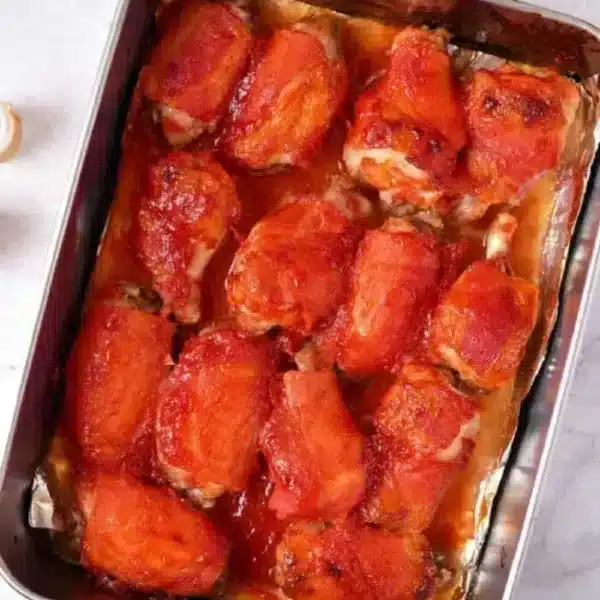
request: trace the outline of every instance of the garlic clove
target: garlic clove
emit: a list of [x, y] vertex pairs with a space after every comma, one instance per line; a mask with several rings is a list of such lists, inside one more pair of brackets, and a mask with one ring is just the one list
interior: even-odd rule
[[18, 151], [20, 147], [22, 138], [22, 125], [20, 117], [13, 109], [10, 104], [4, 102], [0, 102], [0, 162], [6, 161], [13, 157]]

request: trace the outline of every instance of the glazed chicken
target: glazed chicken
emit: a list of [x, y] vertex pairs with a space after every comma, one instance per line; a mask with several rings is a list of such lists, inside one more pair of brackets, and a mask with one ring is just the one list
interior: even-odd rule
[[482, 260], [471, 265], [458, 279], [433, 314], [429, 343], [431, 358], [456, 370], [464, 380], [480, 388], [492, 389], [501, 385], [514, 376], [524, 353], [525, 347], [537, 321], [538, 305], [538, 290], [535, 285], [521, 278], [507, 274], [495, 262]]
[[381, 228], [367, 231], [359, 246], [353, 272], [350, 299], [345, 309], [344, 324], [337, 334], [341, 339], [338, 357], [338, 366], [351, 375], [364, 376], [383, 371], [391, 371], [399, 364], [405, 355], [416, 349], [423, 334], [422, 327], [426, 317], [437, 301], [437, 288], [440, 278], [440, 262], [433, 235], [418, 232], [405, 219], [389, 218]]
[[561, 159], [568, 135], [580, 103], [579, 93], [574, 83], [550, 70], [525, 71], [510, 65], [496, 71], [477, 70], [467, 88], [466, 110], [470, 142], [467, 158], [467, 167], [472, 189], [464, 193], [456, 211], [461, 220], [470, 220], [480, 217], [491, 204], [518, 202], [539, 176], [556, 167]]
[[346, 294], [349, 270], [363, 229], [336, 206], [326, 198], [307, 195], [294, 198], [256, 224], [236, 254], [226, 282], [228, 301], [241, 326], [247, 330], [262, 331], [277, 326], [306, 335], [333, 315]]
[[205, 268], [240, 214], [240, 205], [238, 201], [234, 182], [221, 166], [206, 152], [173, 152], [159, 160], [149, 170], [147, 192], [140, 200], [140, 204], [133, 227], [134, 246], [141, 261], [153, 277], [153, 283], [163, 300], [165, 314], [173, 313], [178, 321], [189, 324], [198, 322], [201, 316], [201, 292], [200, 283]]
[[539, 291], [536, 285], [522, 278], [510, 274], [509, 256], [511, 239], [517, 227], [517, 219], [506, 213], [500, 213], [490, 226], [486, 241], [487, 260], [479, 260], [470, 265], [454, 283], [433, 314], [429, 335], [429, 352], [431, 359], [457, 371], [463, 380], [483, 389], [493, 389], [505, 383], [515, 375], [538, 317]]
[[290, 29], [277, 30], [256, 54], [249, 73], [242, 83], [234, 105], [233, 117], [227, 126], [221, 141], [223, 150], [237, 162], [251, 169], [264, 169], [285, 165], [304, 165], [308, 163], [345, 99], [348, 85], [348, 78], [339, 43], [331, 22], [327, 20], [299, 22]]
[[132, 449], [135, 437], [154, 401], [155, 392], [161, 381], [168, 374], [172, 337], [174, 330], [173, 324], [157, 316], [123, 306], [111, 304], [94, 304], [85, 315], [82, 328], [68, 362], [66, 373], [66, 422], [81, 451], [83, 462], [109, 469], [118, 469]]
[[446, 491], [456, 476], [464, 466], [474, 447], [474, 441], [479, 429], [479, 410], [473, 401], [452, 387], [446, 375], [434, 367], [410, 363], [404, 367], [397, 380], [385, 395], [375, 415], [376, 432], [368, 453], [370, 469], [367, 499], [360, 509], [365, 520], [405, 534], [422, 531], [429, 526]]
[[435, 570], [427, 541], [423, 536], [417, 535], [405, 537], [379, 529], [362, 526], [351, 520], [333, 526], [299, 523], [289, 526], [277, 550], [276, 580], [287, 596], [295, 600], [426, 600], [431, 597], [434, 588], [433, 581]]
[[279, 518], [285, 518], [290, 516], [331, 520], [345, 517], [363, 496], [365, 480], [362, 439], [344, 405], [335, 375], [330, 372], [306, 372], [289, 371], [283, 375], [281, 395], [275, 402], [274, 410], [261, 435], [261, 448], [268, 462], [270, 477], [275, 487], [269, 501], [269, 507], [276, 512]]
[[245, 21], [247, 17], [242, 10], [228, 3], [207, 3], [194, 0], [187, 3], [178, 20], [171, 25], [153, 52], [149, 65], [141, 72], [142, 93], [154, 103], [155, 116], [160, 123], [164, 135], [172, 145], [183, 145], [206, 131], [212, 132], [226, 113], [236, 85], [242, 77], [247, 66], [253, 40]]
[[344, 161], [351, 175], [379, 190], [382, 203], [386, 209], [404, 209], [406, 204], [443, 214], [450, 208], [445, 205], [443, 186], [455, 170], [458, 154], [466, 143], [466, 130], [450, 60], [446, 47], [446, 38], [443, 32], [407, 27], [396, 36], [391, 50], [387, 71], [360, 96], [355, 105], [355, 119], [347, 137], [344, 149]]
[[79, 494], [80, 504], [85, 521], [82, 543], [82, 563], [98, 574], [107, 575], [115, 579], [117, 584], [144, 592], [163, 591], [174, 596], [201, 596], [210, 591], [226, 567], [229, 543], [218, 532], [205, 514], [193, 508], [169, 489], [146, 484], [126, 475], [100, 474], [81, 484]]
[[156, 438], [157, 456], [160, 467], [173, 486], [187, 491], [190, 496], [203, 505], [211, 505], [216, 497], [229, 490], [237, 491], [245, 488], [258, 460], [258, 437], [267, 415], [271, 380], [276, 368], [275, 355], [269, 341], [251, 337], [233, 329], [210, 329], [186, 342], [178, 363], [159, 393], [156, 423]]

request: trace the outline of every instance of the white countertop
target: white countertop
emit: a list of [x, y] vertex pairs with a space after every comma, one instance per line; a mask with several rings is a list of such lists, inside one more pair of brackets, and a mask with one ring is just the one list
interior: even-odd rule
[[[85, 123], [96, 72], [118, 0], [83, 2], [79, 0], [0, 2], [0, 99], [12, 102], [23, 118], [24, 136], [22, 151], [14, 161], [0, 165], [0, 408], [0, 453], [4, 447], [33, 330], [52, 248], [66, 200], [75, 151]], [[559, 600], [600, 597], [600, 418], [600, 367], [600, 293], [597, 289], [570, 398], [559, 429], [559, 433], [515, 600]], [[600, 26], [599, 0], [529, 0], [536, 3], [574, 14]], [[20, 597], [0, 579], [0, 599], [15, 600]]]

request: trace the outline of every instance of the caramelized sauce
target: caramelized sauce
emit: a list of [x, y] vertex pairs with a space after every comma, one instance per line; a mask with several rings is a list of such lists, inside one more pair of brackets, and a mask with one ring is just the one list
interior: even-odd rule
[[247, 490], [243, 492], [225, 495], [218, 501], [213, 513], [216, 521], [228, 535], [231, 541], [230, 576], [232, 583], [272, 583], [271, 571], [275, 564], [275, 549], [288, 522], [278, 519], [267, 506], [270, 493], [270, 485], [267, 473], [263, 467], [260, 473], [254, 476]]

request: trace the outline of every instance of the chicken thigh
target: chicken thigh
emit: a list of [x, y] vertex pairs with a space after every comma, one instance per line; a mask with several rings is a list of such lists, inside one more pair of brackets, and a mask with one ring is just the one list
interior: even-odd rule
[[252, 45], [252, 36], [245, 22], [246, 14], [231, 3], [208, 3], [196, 0], [187, 3], [177, 21], [172, 24], [153, 52], [148, 66], [143, 70], [141, 78], [142, 91], [154, 104], [155, 114], [168, 141], [175, 146], [185, 144], [204, 132], [213, 130], [226, 113], [236, 85], [243, 75], [249, 58]]
[[539, 69], [532, 71], [507, 66], [495, 71], [482, 69], [475, 72], [466, 90], [466, 110], [470, 143], [467, 155], [467, 167], [471, 190], [464, 193], [456, 209], [459, 220], [471, 220], [481, 217], [491, 204], [518, 202], [531, 184], [541, 175], [557, 166], [562, 156], [570, 128], [574, 121], [580, 102], [579, 93], [574, 83], [550, 70]]
[[354, 267], [349, 301], [342, 319], [343, 326], [337, 334], [340, 340], [338, 363], [343, 370], [354, 376], [367, 376], [382, 371], [392, 371], [400, 364], [405, 355], [416, 349], [423, 335], [422, 325], [437, 299], [437, 288], [440, 278], [440, 261], [433, 235], [419, 232], [406, 221], [399, 218], [389, 218], [381, 228], [368, 231], [360, 243]]
[[258, 460], [258, 436], [267, 416], [271, 381], [276, 368], [275, 356], [270, 341], [260, 338], [254, 338], [233, 329], [215, 329], [206, 331], [187, 342], [176, 366], [159, 394], [156, 422], [156, 441], [159, 466], [174, 487], [188, 491], [189, 495], [201, 504], [209, 506], [225, 491], [239, 491], [245, 488]]
[[458, 154], [466, 142], [465, 124], [450, 60], [446, 47], [446, 37], [442, 32], [408, 27], [396, 36], [391, 51], [387, 71], [360, 96], [355, 105], [355, 118], [344, 147], [344, 160], [350, 174], [380, 191], [380, 197], [385, 208], [398, 209], [407, 204], [444, 214], [448, 209], [443, 200], [443, 185], [453, 173], [456, 166]]
[[68, 362], [66, 373], [66, 419], [70, 430], [81, 451], [85, 463], [112, 469], [119, 469], [134, 443], [134, 439], [154, 399], [160, 382], [168, 374], [174, 325], [161, 317], [119, 305], [101, 303], [91, 306], [85, 315], [82, 327]]
[[404, 367], [398, 379], [385, 395], [375, 414], [376, 433], [369, 448], [369, 486], [366, 500], [360, 510], [366, 521], [403, 533], [421, 532], [428, 527], [442, 498], [455, 477], [464, 467], [474, 447], [474, 441], [479, 429], [479, 411], [475, 403], [451, 385], [446, 375], [434, 367], [410, 363]]
[[349, 219], [340, 209], [327, 199], [313, 195], [307, 195], [294, 198], [256, 224], [236, 254], [226, 284], [229, 303], [241, 326], [249, 330], [262, 331], [278, 326], [305, 336], [333, 315], [346, 295], [349, 271], [362, 230], [360, 226]]
[[202, 596], [209, 592], [226, 567], [228, 552], [228, 541], [218, 532], [205, 514], [193, 508], [169, 489], [142, 483], [127, 475], [98, 474], [79, 483], [79, 504], [85, 518], [82, 546], [82, 561], [85, 566], [100, 575], [107, 575], [116, 579], [117, 586], [124, 586], [148, 593], [159, 591], [175, 596]]
[[261, 448], [267, 460], [271, 479], [275, 485], [268, 506], [277, 512], [278, 517], [285, 518], [290, 516], [327, 519], [342, 518], [362, 499], [365, 483], [362, 438], [344, 405], [334, 374], [330, 372], [314, 372], [306, 373], [290, 371], [283, 375], [281, 397], [276, 401], [274, 410], [261, 435]]
[[226, 153], [239, 163], [251, 169], [264, 169], [284, 165], [303, 165], [309, 162], [312, 154], [319, 145], [331, 122], [345, 100], [348, 83], [348, 78], [340, 46], [330, 21], [325, 19], [298, 23], [290, 29], [277, 30], [257, 54], [248, 75], [242, 83], [234, 105], [233, 117], [227, 126], [220, 144]]
[[331, 526], [301, 523], [289, 525], [277, 550], [276, 580], [287, 596], [295, 600], [426, 600], [432, 596], [435, 570], [427, 541], [423, 536], [401, 536], [383, 530], [362, 526], [351, 520]]
[[507, 274], [495, 261], [482, 260], [474, 263], [464, 271], [434, 311], [430, 328], [429, 345], [430, 355], [433, 360], [456, 370], [463, 379], [480, 388], [492, 389], [501, 385], [514, 376], [523, 356], [525, 347], [537, 321], [539, 296], [538, 288], [525, 279]]
[[174, 313], [178, 321], [185, 323], [196, 323], [201, 318], [201, 296], [200, 283], [204, 270], [239, 215], [241, 209], [238, 201], [234, 182], [221, 166], [207, 152], [172, 152], [160, 160], [150, 168], [146, 195], [141, 198], [138, 212], [133, 225], [135, 249], [141, 261], [153, 277], [154, 286], [161, 296], [166, 314]]

